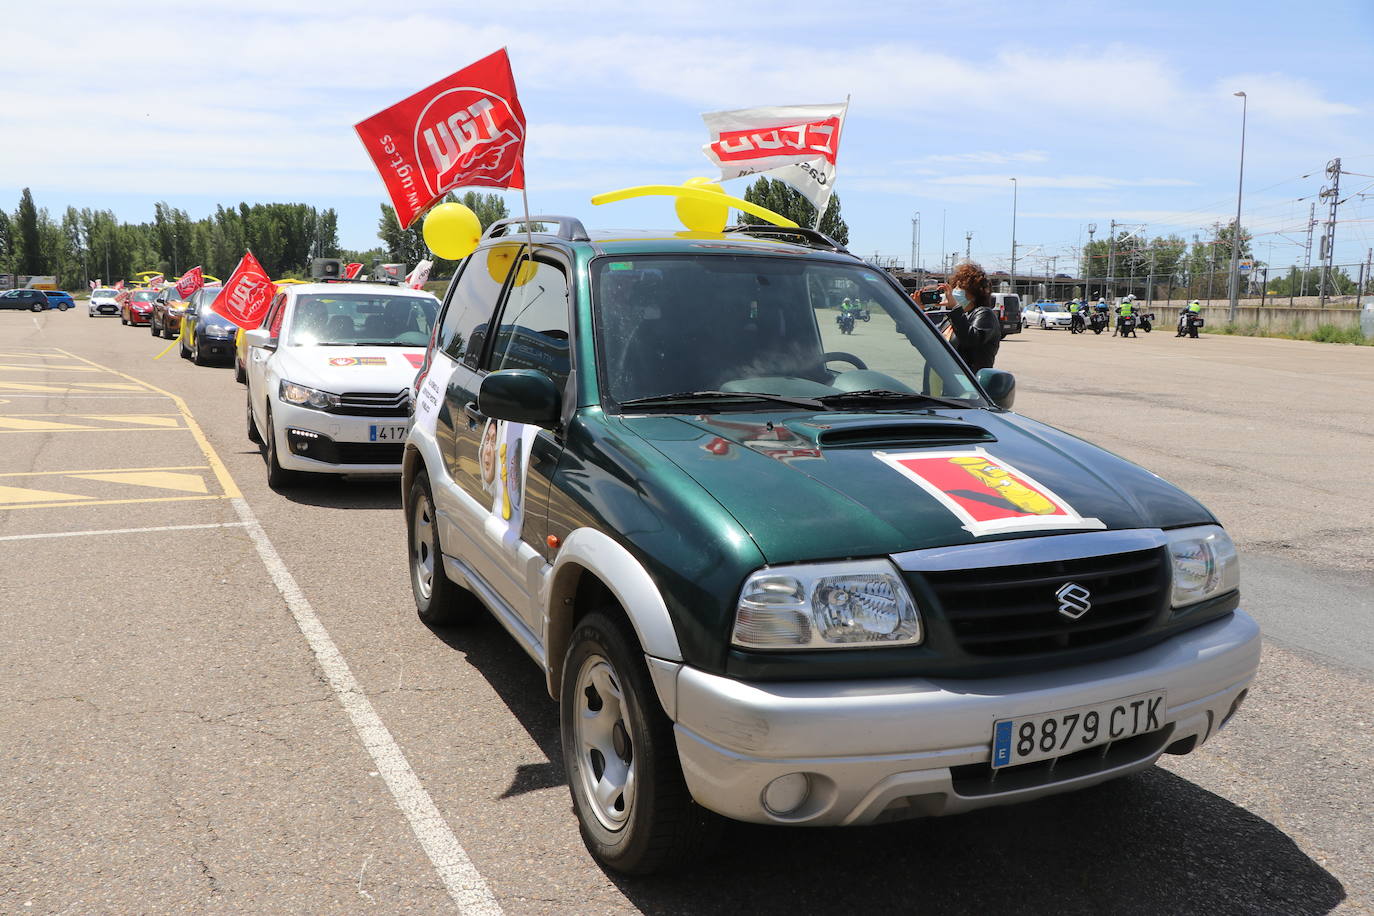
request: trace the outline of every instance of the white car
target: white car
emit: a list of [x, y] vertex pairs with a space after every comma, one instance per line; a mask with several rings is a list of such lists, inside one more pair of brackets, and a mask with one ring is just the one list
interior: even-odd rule
[[118, 316], [120, 312], [120, 304], [117, 298], [120, 292], [112, 288], [97, 288], [91, 292], [88, 303], [88, 317], [107, 316]]
[[1022, 315], [1023, 325], [1036, 327], [1041, 329], [1064, 328], [1069, 328], [1071, 324], [1071, 315], [1064, 304], [1048, 301], [1040, 301], [1026, 306], [1023, 310]]
[[265, 445], [269, 485], [276, 488], [296, 482], [302, 473], [359, 474], [399, 474], [410, 409], [410, 386], [422, 361], [439, 303], [430, 293], [385, 284], [335, 282], [292, 285], [276, 295], [260, 328], [247, 332], [247, 432], [250, 440]]

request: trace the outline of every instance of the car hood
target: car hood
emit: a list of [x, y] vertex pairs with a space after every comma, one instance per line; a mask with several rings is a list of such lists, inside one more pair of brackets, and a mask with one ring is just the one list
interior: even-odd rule
[[91, 296], [88, 301], [92, 304], [100, 305], [103, 304], [117, 304], [117, 300], [116, 297], [110, 296]]
[[363, 391], [394, 393], [410, 386], [423, 359], [425, 348], [364, 346], [294, 347], [284, 346], [277, 349], [275, 362], [278, 376], [294, 382], [336, 393]]
[[971, 409], [872, 413], [726, 413], [698, 416], [623, 416], [620, 422], [693, 478], [739, 521], [770, 563], [891, 554], [916, 549], [1088, 530], [1175, 527], [1216, 521], [1200, 503], [1152, 473], [1066, 433], [1011, 412]]

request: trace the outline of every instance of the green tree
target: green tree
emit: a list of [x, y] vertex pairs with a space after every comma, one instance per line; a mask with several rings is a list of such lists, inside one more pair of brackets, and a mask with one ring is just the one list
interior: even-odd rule
[[[816, 209], [806, 197], [782, 181], [761, 176], [745, 191], [744, 199], [793, 220], [801, 226], [808, 227], [815, 225]], [[839, 195], [833, 193], [819, 227], [820, 231], [842, 245], [847, 245], [849, 240], [848, 226], [841, 214], [841, 205]]]
[[[474, 211], [484, 231], [494, 222], [510, 217], [509, 210], [504, 198], [497, 194], [491, 193], [480, 194], [469, 189], [463, 196], [456, 201]], [[453, 195], [449, 194], [446, 200], [453, 200]]]
[[379, 224], [378, 235], [382, 242], [389, 262], [395, 262], [413, 265], [429, 256], [429, 250], [423, 238], [421, 228], [423, 221], [418, 219], [409, 229], [401, 228], [394, 209], [390, 204], [382, 203]]
[[39, 224], [39, 216], [30, 189], [26, 187], [22, 190], [19, 204], [14, 217], [15, 232], [14, 272], [19, 274], [40, 275], [47, 273]]
[[11, 264], [13, 253], [13, 244], [12, 224], [9, 214], [4, 210], [0, 208], [0, 273], [11, 273]]

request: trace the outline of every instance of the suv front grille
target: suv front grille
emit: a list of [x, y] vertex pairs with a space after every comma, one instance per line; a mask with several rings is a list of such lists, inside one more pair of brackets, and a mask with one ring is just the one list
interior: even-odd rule
[[[1171, 574], [1164, 549], [1154, 548], [1126, 553], [1020, 565], [921, 573], [936, 595], [956, 640], [964, 651], [973, 656], [1015, 657], [1086, 647], [1133, 635], [1145, 629], [1166, 607]], [[1071, 582], [1087, 590], [1091, 608], [1075, 620], [1061, 613], [1057, 590]]]
[[404, 390], [396, 393], [352, 392], [340, 394], [340, 406], [333, 408], [329, 412], [349, 415], [383, 417], [404, 417], [409, 415], [409, 390]]

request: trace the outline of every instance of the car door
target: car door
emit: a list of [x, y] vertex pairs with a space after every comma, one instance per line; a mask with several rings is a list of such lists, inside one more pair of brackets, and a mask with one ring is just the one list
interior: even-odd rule
[[[274, 352], [273, 347], [249, 346], [245, 363], [250, 398], [254, 415], [260, 423], [259, 430], [265, 428], [265, 413], [269, 394], [267, 376], [267, 364]], [[279, 292], [270, 305], [261, 327], [268, 331], [270, 339], [278, 341], [285, 313], [288, 296], [287, 292]]]
[[[557, 432], [538, 427], [486, 418], [476, 415], [480, 436], [469, 434], [455, 439], [457, 463], [462, 468], [476, 467], [488, 498], [483, 526], [484, 576], [520, 614], [532, 632], [542, 633], [542, 609], [538, 597], [543, 570], [549, 489], [563, 446]], [[569, 266], [553, 251], [540, 251], [533, 260], [523, 256], [501, 304], [496, 331], [482, 365], [488, 370], [527, 369], [545, 373], [563, 393], [566, 404], [571, 365]]]

